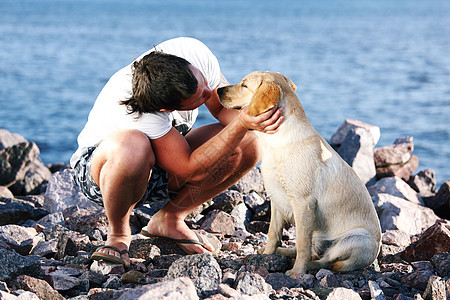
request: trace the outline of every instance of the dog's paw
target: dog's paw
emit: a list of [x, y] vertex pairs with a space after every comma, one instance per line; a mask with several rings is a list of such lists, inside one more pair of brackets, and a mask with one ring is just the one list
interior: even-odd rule
[[296, 279], [296, 277], [300, 274], [302, 274], [306, 273], [306, 268], [302, 269], [293, 269], [295, 268], [292, 269], [287, 271], [285, 274], [295, 279]]
[[266, 247], [261, 247], [263, 248], [258, 249], [257, 252], [259, 254], [264, 254], [265, 248]]

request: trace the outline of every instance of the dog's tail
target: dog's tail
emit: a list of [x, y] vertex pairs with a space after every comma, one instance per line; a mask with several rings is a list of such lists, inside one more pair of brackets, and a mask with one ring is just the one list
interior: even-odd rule
[[379, 244], [370, 234], [366, 229], [358, 228], [348, 232], [343, 236], [333, 242], [333, 244], [325, 253], [321, 259], [309, 261], [308, 270], [315, 270], [325, 268], [335, 271], [350, 271], [363, 268], [369, 266], [375, 259], [379, 250]]

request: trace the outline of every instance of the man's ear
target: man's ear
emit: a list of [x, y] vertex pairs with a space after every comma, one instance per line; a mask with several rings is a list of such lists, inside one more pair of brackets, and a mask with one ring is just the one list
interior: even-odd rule
[[168, 112], [170, 112], [168, 113], [173, 112], [173, 110], [161, 109], [160, 110], [161, 111]]
[[247, 114], [251, 116], [256, 116], [276, 106], [281, 98], [281, 90], [279, 86], [274, 83], [263, 83], [258, 89], [253, 96], [250, 103]]

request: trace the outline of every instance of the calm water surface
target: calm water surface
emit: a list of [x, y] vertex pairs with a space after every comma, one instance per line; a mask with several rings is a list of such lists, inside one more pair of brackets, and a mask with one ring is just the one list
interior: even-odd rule
[[[219, 59], [223, 73], [233, 84], [252, 71], [265, 70], [282, 72], [291, 78], [299, 88], [297, 92], [312, 124], [328, 140], [346, 118], [356, 119], [381, 127], [381, 138], [377, 146], [390, 145], [397, 137], [409, 135], [414, 137], [416, 154], [420, 161], [419, 169], [434, 168], [439, 184], [450, 179], [449, 161], [450, 155], [449, 139], [450, 127], [450, 2], [445, 0], [317, 1], [192, 1], [170, 0], [164, 2], [144, 0], [127, 1], [109, 0], [0, 0], [0, 127], [22, 135], [38, 144], [43, 162], [67, 162], [76, 148], [76, 138], [83, 126], [94, 101], [103, 86], [112, 74], [155, 44], [170, 38], [181, 36], [195, 37], [207, 44]], [[203, 109], [197, 125], [214, 121]]]

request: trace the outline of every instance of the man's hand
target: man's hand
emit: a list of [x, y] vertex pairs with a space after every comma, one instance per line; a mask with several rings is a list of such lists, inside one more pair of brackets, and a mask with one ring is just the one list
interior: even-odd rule
[[243, 108], [238, 117], [239, 120], [243, 126], [250, 130], [256, 130], [264, 133], [271, 134], [277, 132], [279, 127], [285, 118], [282, 114], [282, 107], [275, 107], [257, 116], [253, 117], [247, 114], [248, 107]]

